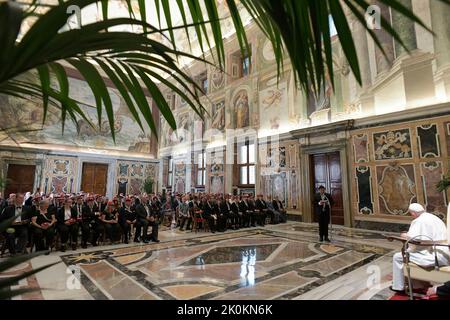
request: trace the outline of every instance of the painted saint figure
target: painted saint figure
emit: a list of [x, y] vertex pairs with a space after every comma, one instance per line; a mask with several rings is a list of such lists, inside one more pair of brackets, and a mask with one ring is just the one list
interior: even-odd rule
[[236, 117], [236, 128], [244, 128], [249, 126], [249, 106], [248, 95], [246, 91], [242, 89], [242, 91], [238, 93], [237, 97], [236, 97], [234, 105], [235, 105]]

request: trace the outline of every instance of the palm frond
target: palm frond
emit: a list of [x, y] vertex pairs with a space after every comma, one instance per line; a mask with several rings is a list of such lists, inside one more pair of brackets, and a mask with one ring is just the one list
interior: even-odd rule
[[[225, 0], [227, 14], [221, 12], [216, 1], [206, 0], [173, 1], [165, 0], [153, 0], [158, 20], [156, 25], [147, 21], [150, 6], [149, 1], [138, 0], [136, 8], [130, 0], [126, 1], [130, 18], [108, 18], [108, 0], [67, 0], [38, 11], [40, 1], [32, 1], [28, 8], [12, 1], [0, 2], [0, 43], [2, 47], [0, 54], [0, 94], [19, 95], [33, 94], [43, 100], [45, 115], [49, 104], [58, 104], [62, 112], [63, 126], [67, 118], [76, 123], [77, 117], [87, 118], [75, 99], [70, 97], [70, 83], [64, 70], [68, 63], [82, 75], [94, 95], [99, 126], [105, 110], [114, 140], [114, 117], [112, 105], [104, 77], [108, 77], [119, 92], [140, 128], [144, 130], [146, 125], [157, 136], [155, 116], [146, 96], [149, 96], [171, 127], [176, 130], [176, 124], [162, 92], [163, 87], [168, 87], [185, 100], [194, 111], [202, 117], [205, 112], [199, 98], [200, 87], [178, 64], [181, 58], [207, 63], [205, 57], [209, 53], [217, 66], [224, 71], [226, 61], [224, 33], [224, 20], [230, 19], [242, 53], [251, 53], [243, 18], [250, 16], [272, 44], [279, 77], [282, 73], [284, 60], [289, 57], [295, 76], [295, 81], [308, 95], [310, 84], [318, 93], [328, 77], [334, 86], [333, 67], [333, 47], [330, 35], [330, 17], [334, 22], [344, 55], [357, 81], [362, 84], [357, 54], [346, 12], [350, 12], [365, 27], [377, 46], [384, 52], [376, 33], [366, 25], [364, 14], [370, 4], [368, 0]], [[102, 12], [102, 20], [72, 30], [64, 28], [68, 17], [66, 13], [69, 6], [75, 5], [82, 9], [92, 4], [97, 4]], [[424, 22], [399, 0], [378, 0], [383, 4], [428, 30]], [[20, 89], [12, 80], [36, 68], [40, 85], [37, 91], [30, 83]], [[38, 19], [19, 41], [18, 34], [24, 17], [31, 14], [36, 15]], [[383, 29], [397, 42], [408, 51], [397, 31], [382, 16], [381, 21]], [[117, 26], [139, 26], [143, 31], [133, 32], [115, 31]], [[200, 50], [200, 56], [192, 54], [192, 34]], [[178, 42], [183, 32], [188, 42], [186, 49]], [[164, 40], [165, 45], [151, 37], [158, 33]], [[434, 0], [449, 4], [450, 0]], [[181, 23], [176, 21], [175, 16], [181, 17]]]

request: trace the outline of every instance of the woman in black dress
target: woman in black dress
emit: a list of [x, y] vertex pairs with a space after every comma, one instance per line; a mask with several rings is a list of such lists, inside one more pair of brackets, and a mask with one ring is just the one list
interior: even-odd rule
[[36, 246], [36, 251], [49, 250], [53, 245], [53, 241], [55, 233], [55, 228], [56, 220], [55, 215], [48, 212], [49, 203], [48, 200], [41, 200], [39, 203], [39, 209], [36, 214], [32, 219], [31, 223], [33, 232], [33, 240]]

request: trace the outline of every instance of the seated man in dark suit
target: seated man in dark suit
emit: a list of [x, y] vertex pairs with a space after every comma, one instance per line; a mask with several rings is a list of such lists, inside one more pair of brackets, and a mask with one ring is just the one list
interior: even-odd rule
[[232, 219], [233, 215], [231, 211], [231, 208], [228, 201], [223, 197], [220, 197], [219, 206], [219, 222], [218, 224], [220, 233], [221, 232], [226, 231], [226, 230], [228, 226], [228, 221], [230, 221], [230, 224], [233, 225]]
[[203, 214], [203, 218], [207, 220], [209, 228], [212, 233], [215, 233], [217, 229], [218, 216], [217, 213], [218, 213], [215, 207], [215, 206], [209, 198], [205, 197], [202, 206]]
[[261, 224], [261, 215], [257, 210], [254, 197], [251, 193], [249, 196], [248, 194], [247, 200], [248, 208], [249, 208], [248, 212], [250, 212], [251, 220], [252, 220], [251, 225], [252, 227], [256, 227], [256, 223], [257, 223]]
[[274, 223], [274, 216], [273, 211], [269, 209], [265, 200], [264, 199], [262, 194], [259, 194], [255, 203], [256, 208], [258, 212], [259, 223], [262, 227], [263, 226], [265, 225], [265, 221], [267, 216], [270, 217], [271, 223]]
[[[135, 208], [137, 220], [136, 225], [136, 230], [134, 242], [140, 242], [141, 239], [144, 243], [148, 243], [150, 241], [156, 242], [160, 242], [158, 239], [159, 222], [158, 221], [159, 212], [159, 208], [157, 204], [150, 205], [148, 195], [143, 195], [141, 201], [141, 202], [136, 205]], [[149, 225], [152, 227], [152, 232], [149, 238], [147, 234]]]
[[10, 254], [24, 253], [28, 239], [29, 225], [31, 218], [31, 208], [26, 206], [22, 206], [24, 199], [24, 194], [18, 193], [15, 197], [14, 202], [10, 203], [4, 210], [0, 218], [0, 223], [15, 218], [13, 217], [18, 216], [13, 221], [11, 226], [4, 234]]
[[280, 222], [283, 223], [287, 222], [287, 212], [284, 208], [283, 203], [280, 201], [278, 196], [275, 196], [274, 200], [272, 201], [273, 207], [275, 211], [279, 212], [280, 216]]

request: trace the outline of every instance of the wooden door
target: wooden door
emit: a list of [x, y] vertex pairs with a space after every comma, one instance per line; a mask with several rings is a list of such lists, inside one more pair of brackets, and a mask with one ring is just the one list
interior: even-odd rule
[[33, 190], [35, 177], [36, 165], [27, 165], [9, 164], [8, 167], [6, 184], [5, 189], [5, 197], [7, 197], [12, 193], [23, 193], [30, 192], [32, 193], [36, 190]]
[[82, 176], [81, 191], [103, 195], [107, 194], [106, 193], [107, 181], [108, 165], [107, 164], [87, 163], [83, 163]]
[[[333, 152], [335, 153], [319, 154], [311, 156], [312, 185], [314, 189], [312, 194], [318, 193], [318, 187], [322, 185], [326, 187], [326, 192], [331, 194], [334, 204], [332, 207], [332, 224], [344, 225], [343, 195], [342, 194], [342, 180], [340, 158], [339, 152]], [[313, 212], [314, 222], [318, 219]]]

